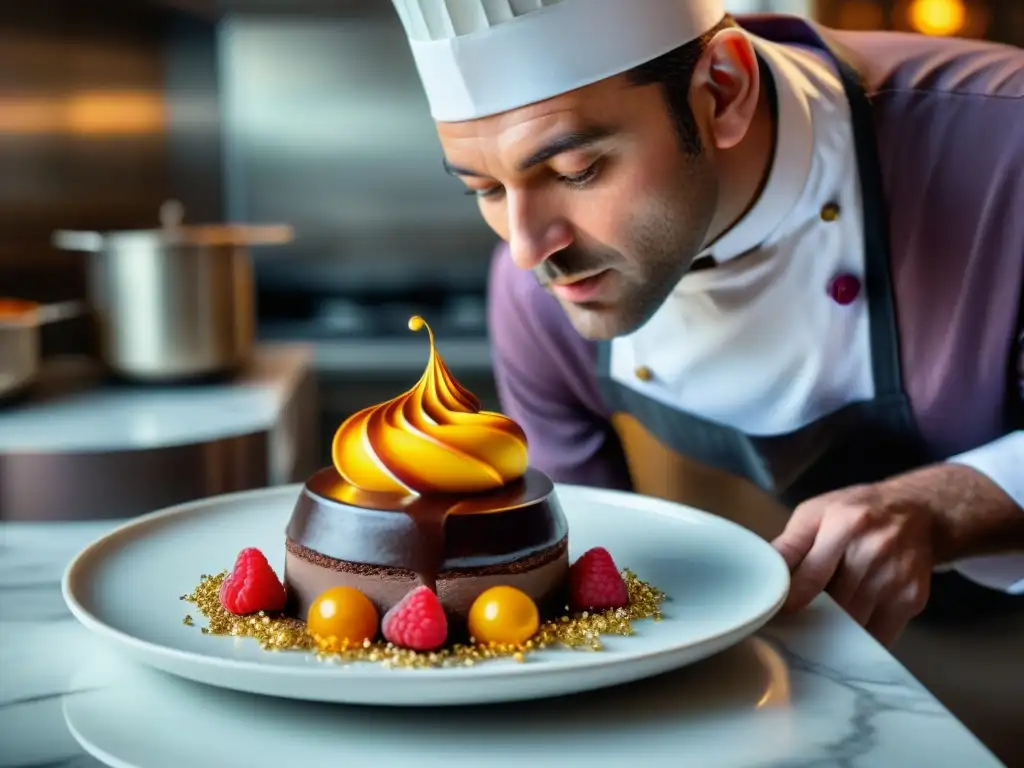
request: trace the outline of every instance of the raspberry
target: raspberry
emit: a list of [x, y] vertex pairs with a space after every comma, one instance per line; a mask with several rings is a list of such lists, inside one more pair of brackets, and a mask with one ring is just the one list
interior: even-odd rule
[[232, 614], [239, 615], [253, 614], [262, 611], [279, 611], [284, 607], [286, 596], [285, 590], [263, 553], [255, 548], [248, 548], [241, 551], [237, 557], [233, 571], [223, 581], [220, 591], [220, 600], [223, 607]]
[[418, 651], [426, 651], [433, 650], [443, 645], [447, 638], [447, 619], [441, 603], [435, 593], [425, 586], [420, 586], [407, 594], [385, 614], [382, 623], [382, 632], [386, 640], [400, 647]]
[[628, 590], [609, 552], [604, 547], [594, 547], [580, 556], [570, 569], [571, 603], [576, 610], [599, 610], [624, 607], [628, 606]]

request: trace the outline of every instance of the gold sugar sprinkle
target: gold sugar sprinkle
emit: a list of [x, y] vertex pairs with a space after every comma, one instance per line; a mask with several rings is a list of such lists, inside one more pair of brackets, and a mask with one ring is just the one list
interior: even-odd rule
[[186, 615], [183, 620], [183, 624], [186, 626], [193, 626], [194, 624], [193, 620], [191, 616], [191, 615], [186, 614]]
[[[314, 651], [320, 661], [330, 663], [362, 661], [380, 664], [387, 668], [428, 668], [470, 666], [492, 659], [508, 657], [521, 664], [531, 652], [553, 647], [598, 651], [603, 650], [601, 635], [633, 635], [632, 622], [640, 620], [662, 620], [661, 605], [667, 598], [665, 593], [640, 579], [627, 568], [622, 574], [629, 593], [629, 605], [625, 608], [573, 614], [566, 607], [566, 614], [543, 624], [532, 638], [520, 645], [486, 645], [474, 642], [453, 645], [434, 652], [418, 652], [400, 648], [386, 642], [364, 642], [351, 647], [347, 642], [340, 644], [333, 638], [312, 637], [306, 631], [305, 624], [300, 620], [260, 613], [249, 616], [234, 616], [220, 605], [219, 589], [228, 571], [213, 576], [203, 575], [198, 586], [181, 600], [195, 604], [209, 625], [200, 629], [205, 634], [254, 638], [265, 651]], [[191, 625], [191, 617], [186, 616], [185, 624]]]
[[255, 615], [235, 616], [221, 606], [219, 594], [221, 584], [227, 575], [225, 571], [214, 576], [202, 575], [198, 586], [189, 594], [182, 597], [185, 601], [195, 604], [198, 610], [207, 620], [209, 626], [201, 628], [204, 634], [237, 636], [254, 638], [266, 650], [310, 650], [314, 648], [313, 641], [306, 632], [304, 622], [294, 619], [268, 616], [262, 611]]

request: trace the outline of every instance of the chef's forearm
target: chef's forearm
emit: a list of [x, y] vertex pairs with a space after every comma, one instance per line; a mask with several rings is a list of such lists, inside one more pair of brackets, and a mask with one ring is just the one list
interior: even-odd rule
[[1024, 550], [1024, 508], [995, 478], [970, 464], [951, 463], [936, 468], [923, 470], [915, 481], [931, 485], [929, 497], [934, 499], [935, 515], [938, 522], [936, 529], [936, 554], [940, 562], [951, 562], [965, 558]]
[[[1024, 431], [987, 445], [981, 450], [955, 457], [948, 462], [933, 465], [892, 478], [881, 485], [894, 499], [916, 504], [927, 503], [934, 518], [934, 547], [937, 564], [948, 564], [966, 558], [1024, 550], [1024, 488], [1021, 468], [1024, 468]], [[1024, 579], [1024, 567], [1017, 578]]]
[[950, 516], [954, 526], [954, 556], [964, 556], [1024, 548], [1024, 431], [1016, 431], [983, 446], [950, 459], [949, 466], [969, 468], [974, 472], [957, 472], [953, 477], [964, 487], [948, 489], [951, 497], [968, 505], [965, 509], [955, 508]]
[[949, 553], [944, 559], [960, 574], [974, 582], [993, 589], [1014, 594], [1024, 594], [1024, 432], [1018, 431], [1007, 435], [993, 442], [952, 458], [945, 468], [951, 470], [940, 483], [947, 486], [943, 492], [952, 501], [943, 512], [943, 518], [948, 521], [945, 547]]

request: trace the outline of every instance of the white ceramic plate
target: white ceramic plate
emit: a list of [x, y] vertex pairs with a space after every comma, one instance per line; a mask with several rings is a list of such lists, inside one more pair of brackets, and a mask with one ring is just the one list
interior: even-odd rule
[[633, 637], [607, 637], [603, 653], [555, 648], [528, 656], [526, 664], [501, 659], [465, 668], [404, 670], [366, 663], [326, 664], [307, 653], [267, 653], [249, 638], [212, 637], [182, 623], [186, 612], [203, 624], [194, 607], [178, 598], [193, 589], [201, 574], [230, 569], [239, 550], [252, 545], [261, 549], [280, 574], [284, 563], [284, 529], [301, 486], [295, 485], [205, 499], [138, 518], [86, 547], [68, 566], [61, 584], [65, 600], [75, 618], [132, 659], [192, 680], [239, 691], [304, 700], [373, 705], [418, 706], [478, 704], [541, 698], [596, 689], [649, 677], [705, 658], [739, 642], [764, 625], [781, 608], [790, 584], [785, 562], [767, 542], [736, 524], [702, 512], [648, 497], [572, 486], [557, 487], [570, 527], [570, 557], [574, 558], [592, 546], [607, 546], [619, 566], [628, 568], [669, 595], [662, 622], [637, 621]]
[[[415, 766], [421, 768], [521, 768], [529, 765], [606, 767], [675, 765], [708, 768], [764, 766], [818, 752], [848, 729], [848, 715], [808, 717], [807, 712], [835, 712], [837, 691], [829, 685], [800, 685], [800, 713], [793, 711], [793, 688], [802, 682], [773, 643], [754, 636], [702, 662], [634, 684], [573, 696], [526, 703], [452, 708], [359, 707], [252, 696], [198, 684], [129, 662], [92, 657], [109, 682], [101, 688], [64, 697], [64, 718], [73, 737], [90, 755], [115, 768], [162, 768], [242, 766], [249, 768], [287, 768], [307, 766]], [[83, 685], [96, 684], [94, 673]]]

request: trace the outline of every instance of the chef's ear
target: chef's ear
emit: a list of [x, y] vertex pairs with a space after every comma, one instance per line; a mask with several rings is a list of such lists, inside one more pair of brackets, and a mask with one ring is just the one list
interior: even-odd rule
[[707, 45], [695, 69], [691, 86], [691, 99], [700, 122], [704, 122], [710, 139], [717, 149], [730, 149], [744, 138], [756, 113], [761, 85], [757, 58], [750, 40], [741, 29], [725, 29], [716, 34]]

